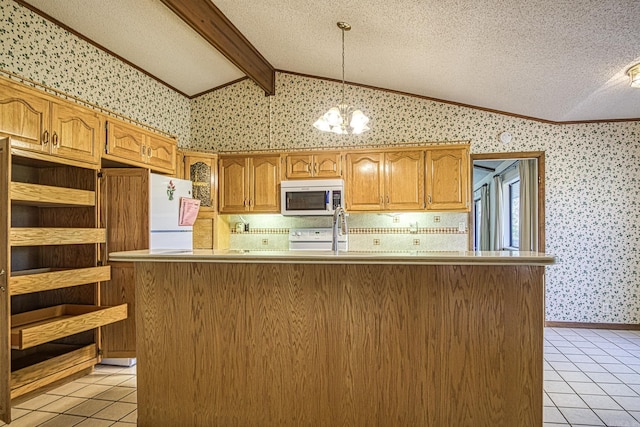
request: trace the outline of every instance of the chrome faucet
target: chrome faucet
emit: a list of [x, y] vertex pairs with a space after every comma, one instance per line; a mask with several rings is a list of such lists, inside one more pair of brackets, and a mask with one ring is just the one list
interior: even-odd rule
[[348, 235], [348, 229], [345, 210], [341, 206], [337, 206], [334, 211], [332, 227], [333, 231], [332, 244], [332, 249], [335, 253], [337, 255], [339, 251], [338, 232], [338, 223], [340, 220], [340, 235]]

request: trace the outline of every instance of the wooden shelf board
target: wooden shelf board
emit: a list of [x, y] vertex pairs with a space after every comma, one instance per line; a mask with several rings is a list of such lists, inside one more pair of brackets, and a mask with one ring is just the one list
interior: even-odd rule
[[64, 304], [18, 314], [11, 315], [11, 348], [16, 349], [25, 349], [112, 323], [122, 320], [127, 318], [127, 303], [111, 307], [87, 305]]
[[103, 228], [54, 228], [36, 227], [32, 228], [28, 227], [15, 227], [10, 229], [9, 238], [11, 246], [32, 246], [55, 245], [80, 244], [86, 244], [105, 243], [106, 237], [106, 230]]
[[81, 347], [59, 344], [46, 344], [40, 347], [38, 352], [12, 361], [11, 386], [11, 399], [15, 398], [33, 391], [95, 365], [98, 361], [97, 346], [92, 344]]
[[110, 280], [110, 266], [99, 266], [95, 267], [68, 269], [55, 269], [45, 268], [12, 272], [9, 281], [9, 289], [10, 295], [16, 295], [49, 290], [58, 289], [91, 283]]
[[83, 190], [68, 188], [36, 184], [17, 182], [12, 182], [10, 190], [12, 203], [16, 203], [39, 206], [95, 206], [96, 202], [96, 196], [94, 191]]

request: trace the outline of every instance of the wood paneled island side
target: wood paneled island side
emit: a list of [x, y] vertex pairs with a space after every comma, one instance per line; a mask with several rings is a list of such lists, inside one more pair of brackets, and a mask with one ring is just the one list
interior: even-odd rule
[[138, 426], [144, 426], [452, 426], [542, 426], [543, 402], [544, 269], [554, 257], [536, 253], [450, 253], [398, 254], [262, 253], [198, 251], [193, 253], [163, 254], [136, 251], [111, 254], [110, 260], [135, 262], [138, 377]]

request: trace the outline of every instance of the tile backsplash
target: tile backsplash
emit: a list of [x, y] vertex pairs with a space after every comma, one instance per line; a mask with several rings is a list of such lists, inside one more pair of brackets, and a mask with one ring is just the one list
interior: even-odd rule
[[[348, 216], [349, 234], [349, 251], [462, 251], [468, 249], [468, 226], [466, 213], [353, 213]], [[296, 228], [330, 228], [332, 219], [330, 216], [289, 217], [280, 215], [223, 215], [221, 219], [229, 225], [229, 246], [234, 249], [257, 250], [287, 250], [289, 243], [289, 230]], [[237, 232], [235, 226], [242, 223]]]

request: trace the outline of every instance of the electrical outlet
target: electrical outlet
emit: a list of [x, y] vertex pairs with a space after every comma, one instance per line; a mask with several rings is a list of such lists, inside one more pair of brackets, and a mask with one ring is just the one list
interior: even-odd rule
[[458, 231], [461, 232], [465, 232], [466, 230], [466, 223], [464, 222], [459, 222]]
[[262, 239], [262, 245], [268, 245], [268, 239]]
[[413, 245], [420, 245], [420, 239], [413, 239]]
[[380, 239], [373, 239], [373, 245], [380, 245]]
[[434, 216], [433, 220], [435, 224], [436, 223], [439, 223], [441, 221], [441, 217], [439, 216]]

